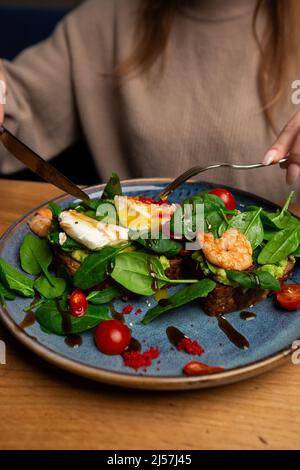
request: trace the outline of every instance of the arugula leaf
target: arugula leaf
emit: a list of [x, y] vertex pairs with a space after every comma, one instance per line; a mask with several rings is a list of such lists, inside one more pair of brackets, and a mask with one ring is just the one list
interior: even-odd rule
[[119, 290], [115, 287], [112, 286], [100, 291], [96, 291], [92, 292], [88, 295], [87, 300], [91, 303], [97, 305], [105, 304], [112, 301], [113, 300], [120, 295], [120, 294]]
[[112, 174], [105, 188], [104, 189], [101, 199], [103, 200], [107, 199], [109, 200], [113, 200], [116, 195], [122, 195], [122, 190], [120, 181], [119, 177], [116, 173], [112, 173]]
[[118, 248], [114, 247], [105, 247], [99, 251], [88, 256], [83, 262], [80, 267], [76, 272], [74, 276], [73, 280], [75, 287], [85, 290], [93, 287], [100, 283], [106, 279], [108, 270], [109, 264], [114, 256], [118, 253], [123, 250], [131, 244], [126, 244]]
[[33, 280], [29, 278], [9, 264], [4, 259], [0, 259], [0, 280], [5, 287], [17, 293], [22, 296], [27, 297], [34, 297]]
[[288, 228], [276, 233], [264, 247], [258, 257], [258, 263], [263, 265], [266, 264], [275, 264], [285, 258], [286, 258], [298, 249], [299, 245], [299, 228], [291, 227], [293, 228]]
[[148, 311], [142, 321], [142, 324], [147, 325], [156, 318], [166, 312], [170, 310], [184, 305], [198, 298], [203, 297], [207, 297], [208, 294], [214, 290], [216, 286], [215, 282], [209, 279], [204, 279], [192, 285], [183, 288], [170, 297], [167, 305], [163, 306], [157, 305], [149, 310]]
[[163, 267], [158, 257], [141, 252], [133, 252], [131, 253], [121, 253], [115, 257], [114, 268], [111, 274], [112, 278], [127, 289], [137, 294], [149, 296], [153, 294], [156, 289], [160, 289], [166, 284], [189, 283], [198, 282], [195, 280], [171, 280], [165, 275]]
[[65, 331], [63, 327], [63, 318], [57, 306], [58, 305], [58, 301], [48, 300], [40, 307], [38, 309], [35, 314], [36, 319], [42, 328], [57, 335], [76, 334], [82, 333], [96, 327], [101, 321], [110, 319], [109, 312], [109, 308], [105, 306], [96, 306], [90, 305], [86, 314], [82, 317], [75, 317], [68, 313], [65, 301], [59, 301], [60, 310], [64, 311], [70, 326], [70, 331]]
[[271, 274], [265, 271], [237, 272], [239, 271], [226, 271], [228, 279], [238, 284], [242, 287], [247, 289], [254, 288], [258, 288], [273, 291], [279, 291], [281, 287], [279, 281]]

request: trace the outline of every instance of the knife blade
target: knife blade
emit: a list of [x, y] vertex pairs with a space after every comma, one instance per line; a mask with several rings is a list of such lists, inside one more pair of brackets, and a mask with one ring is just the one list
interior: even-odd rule
[[90, 201], [89, 196], [70, 180], [52, 165], [44, 160], [34, 151], [22, 142], [3, 126], [0, 129], [0, 140], [7, 150], [27, 167], [47, 182], [51, 183], [63, 191], [83, 201]]

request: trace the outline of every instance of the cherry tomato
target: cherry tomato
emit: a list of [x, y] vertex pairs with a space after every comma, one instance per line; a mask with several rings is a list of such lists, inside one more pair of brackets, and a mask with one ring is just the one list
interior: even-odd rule
[[185, 375], [190, 376], [195, 376], [211, 374], [220, 372], [224, 371], [224, 367], [210, 366], [197, 361], [191, 361], [184, 366], [183, 371]]
[[225, 189], [221, 188], [217, 188], [215, 189], [210, 191], [209, 194], [213, 194], [219, 197], [224, 203], [227, 210], [232, 210], [236, 209], [236, 202], [234, 197], [232, 194], [232, 193]]
[[97, 327], [95, 337], [95, 341], [98, 348], [102, 353], [109, 355], [115, 355], [122, 354], [129, 344], [131, 339], [131, 333], [129, 328], [121, 322], [117, 320], [105, 320]]
[[80, 317], [84, 316], [88, 308], [88, 302], [85, 295], [82, 291], [78, 290], [76, 290], [70, 295], [69, 302], [69, 306], [71, 315], [75, 317]]
[[296, 310], [300, 309], [300, 284], [287, 284], [282, 287], [282, 289], [275, 295], [277, 296], [277, 300], [281, 306], [283, 308], [290, 311]]

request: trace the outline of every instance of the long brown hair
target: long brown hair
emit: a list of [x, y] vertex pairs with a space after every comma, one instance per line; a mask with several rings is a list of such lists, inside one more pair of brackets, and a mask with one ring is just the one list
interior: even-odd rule
[[[298, 60], [297, 48], [299, 48], [300, 14], [300, 0], [257, 0], [253, 21], [253, 32], [261, 55], [261, 59], [258, 74], [258, 87], [263, 111], [268, 122], [275, 133], [277, 131], [273, 116], [273, 110], [283, 97], [288, 84], [293, 80], [293, 75], [297, 69]], [[172, 26], [176, 15], [183, 11], [185, 7], [193, 5], [193, 0], [143, 0], [138, 11], [136, 23], [137, 46], [126, 60], [116, 68], [115, 73], [117, 77], [129, 76], [134, 73], [146, 73], [152, 66], [165, 52]], [[258, 34], [257, 21], [261, 10], [263, 6], [267, 6], [267, 25], [262, 37]]]

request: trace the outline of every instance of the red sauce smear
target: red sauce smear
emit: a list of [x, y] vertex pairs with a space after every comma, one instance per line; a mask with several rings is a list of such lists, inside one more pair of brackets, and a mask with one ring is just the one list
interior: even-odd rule
[[142, 312], [142, 308], [141, 310], [140, 308], [136, 310], [135, 315], [140, 315]]
[[185, 337], [184, 337], [177, 343], [176, 347], [178, 351], [184, 351], [192, 355], [200, 355], [204, 353], [205, 352], [202, 346], [195, 340], [194, 341], [189, 338]]
[[161, 200], [158, 201], [150, 197], [141, 196], [137, 199], [142, 203], [146, 204], [150, 204], [161, 205], [166, 204], [166, 202]]
[[140, 368], [144, 368], [149, 366], [151, 365], [153, 360], [160, 356], [160, 350], [157, 348], [151, 347], [150, 349], [142, 353], [138, 351], [131, 351], [123, 353], [123, 358], [124, 362], [124, 366], [132, 368], [136, 370]]
[[134, 307], [130, 304], [127, 305], [123, 308], [122, 313], [125, 315], [130, 314], [133, 310]]
[[225, 370], [223, 367], [214, 366], [210, 366], [206, 364], [197, 361], [193, 361], [186, 364], [183, 369], [184, 374], [188, 376], [197, 376], [219, 373]]

